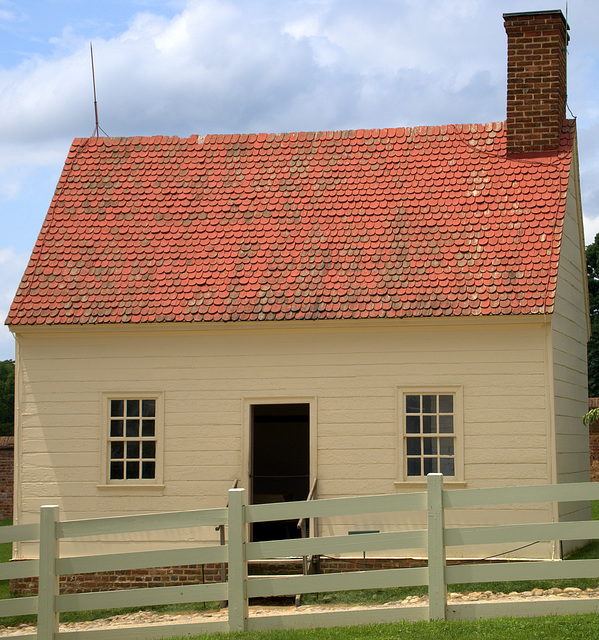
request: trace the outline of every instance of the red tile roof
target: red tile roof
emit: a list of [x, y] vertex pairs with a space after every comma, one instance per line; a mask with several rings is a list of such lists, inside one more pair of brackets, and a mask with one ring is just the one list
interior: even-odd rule
[[215, 135], [182, 139], [168, 137], [75, 139], [41, 232], [7, 320], [10, 325], [416, 317], [551, 313], [553, 307], [562, 227], [575, 126], [565, 121], [559, 153], [535, 158], [506, 158], [504, 124], [471, 125], [270, 135]]

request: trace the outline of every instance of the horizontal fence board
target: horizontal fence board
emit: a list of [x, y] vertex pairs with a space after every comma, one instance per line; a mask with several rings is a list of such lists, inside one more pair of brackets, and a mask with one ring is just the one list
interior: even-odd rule
[[[312, 575], [251, 577], [244, 586], [248, 598], [321, 592], [428, 585], [429, 568], [419, 567]], [[245, 543], [246, 560], [338, 554], [427, 547], [427, 530], [402, 531]], [[367, 496], [245, 506], [244, 519], [249, 522], [423, 510], [427, 508], [427, 492]], [[227, 583], [206, 584], [57, 595], [54, 601], [58, 612], [188, 603], [233, 599]], [[217, 526], [228, 522], [227, 508], [99, 518], [56, 523], [56, 538], [73, 538], [134, 532]], [[56, 562], [57, 573], [64, 574], [227, 562], [228, 546], [204, 547], [60, 558]], [[500, 564], [451, 565], [444, 568], [447, 584], [579, 578], [596, 578], [599, 574], [599, 560], [567, 560], [562, 561], [511, 562]], [[599, 539], [599, 522], [534, 523], [494, 526], [449, 528], [444, 531], [445, 546], [519, 543], [535, 541]], [[443, 491], [444, 508], [466, 508], [491, 505], [521, 505], [537, 503], [599, 500], [599, 483], [573, 483], [557, 485]], [[383, 622], [427, 619], [431, 613], [428, 606], [390, 607], [278, 616], [250, 616], [248, 626], [252, 630], [345, 626]], [[599, 599], [583, 597], [558, 597], [541, 600], [472, 602], [455, 603], [446, 607], [447, 619], [461, 619], [599, 612]], [[127, 640], [228, 631], [228, 621], [159, 625], [79, 632], [62, 632], [57, 635], [74, 640]], [[0, 599], [0, 616], [34, 614], [38, 608], [38, 598]], [[36, 576], [40, 568], [37, 559], [0, 565], [0, 579]], [[39, 524], [0, 528], [0, 542], [39, 540]]]
[[100, 571], [122, 570], [154, 567], [158, 567], [225, 562], [227, 557], [227, 548], [223, 546], [182, 549], [175, 549], [89, 556], [70, 557], [58, 559], [56, 565], [56, 570], [59, 575], [65, 575], [77, 573], [88, 573]]
[[380, 513], [401, 511], [420, 510], [427, 508], [427, 495], [425, 491], [417, 493], [335, 498], [293, 502], [250, 505], [245, 507], [246, 522], [258, 522], [315, 517], [353, 515], [367, 513]]
[[[165, 625], [157, 624], [150, 626], [113, 628], [106, 630], [72, 631], [64, 631], [57, 633], [55, 637], [60, 640], [140, 640], [144, 639], [200, 635], [214, 633], [224, 633], [228, 631], [227, 621], [214, 621], [216, 622], [193, 623], [170, 623]], [[19, 636], [19, 639], [27, 636]]]
[[594, 578], [599, 576], [599, 560], [566, 560], [562, 561], [514, 562], [492, 565], [459, 565], [446, 567], [446, 583], [451, 584], [457, 584], [473, 582], [489, 582], [502, 581], [577, 578]]
[[513, 525], [504, 525], [488, 527], [479, 527], [449, 528], [445, 530], [445, 546], [455, 546], [476, 544], [505, 543], [532, 541], [571, 540], [588, 539], [599, 539], [599, 521], [592, 521], [584, 522], [579, 521], [575, 522], [546, 523]]
[[0, 543], [24, 541], [39, 540], [40, 530], [39, 523], [34, 523], [32, 524], [17, 525], [2, 527], [0, 527]]
[[304, 556], [318, 554], [332, 554], [408, 548], [412, 549], [420, 547], [427, 548], [427, 531], [410, 531], [383, 533], [375, 533], [311, 538], [248, 543], [246, 547], [246, 556], [248, 560], [266, 559], [283, 557]]
[[56, 599], [56, 608], [57, 612], [76, 611], [130, 607], [141, 607], [160, 604], [171, 604], [223, 600], [227, 598], [227, 586], [225, 582], [205, 585], [192, 585], [180, 587], [160, 587], [86, 593], [58, 595]]
[[37, 613], [38, 601], [37, 597], [31, 596], [32, 597], [0, 599], [0, 617], [19, 615], [35, 614]]
[[252, 578], [247, 581], [247, 597], [268, 597], [278, 595], [292, 595], [330, 591], [337, 591], [382, 588], [391, 588], [401, 586], [427, 585], [428, 576], [428, 568], [405, 568], [380, 570], [348, 572], [302, 576], [283, 576], [268, 578]]
[[497, 601], [456, 604], [449, 604], [446, 609], [447, 620], [462, 620], [485, 619], [507, 617], [530, 617], [562, 615], [573, 615], [589, 613], [599, 613], [599, 599], [559, 598], [535, 601], [529, 600], [519, 602]]
[[401, 608], [395, 607], [371, 609], [338, 611], [322, 613], [301, 614], [278, 616], [250, 617], [248, 621], [248, 631], [263, 631], [279, 629], [306, 629], [355, 626], [379, 623], [389, 623], [398, 622], [403, 620], [412, 621], [426, 620], [428, 615], [428, 606], [422, 606]]
[[521, 504], [591, 500], [599, 500], [599, 483], [565, 483], [557, 485], [539, 485], [483, 489], [453, 490], [444, 491], [443, 502], [445, 508], [458, 508], [505, 504]]
[[37, 576], [39, 575], [39, 560], [28, 560], [26, 561], [19, 561], [3, 563], [0, 564], [0, 580], [5, 580], [15, 578], [19, 578]]
[[82, 537], [103, 534], [113, 534], [129, 532], [172, 529], [205, 526], [216, 526], [227, 522], [227, 508], [214, 509], [124, 516], [119, 516], [104, 518], [97, 518], [57, 523], [56, 529], [58, 538]]

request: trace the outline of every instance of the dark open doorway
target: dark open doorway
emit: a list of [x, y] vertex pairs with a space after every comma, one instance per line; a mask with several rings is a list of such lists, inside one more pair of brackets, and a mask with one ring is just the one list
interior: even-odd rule
[[[288, 404], [257, 404], [251, 406], [250, 417], [251, 446], [250, 453], [250, 499], [252, 504], [305, 500], [308, 496], [310, 477], [309, 443], [310, 431], [310, 405], [306, 403]], [[256, 523], [252, 525], [251, 538], [254, 541], [295, 538], [300, 536], [296, 520]]]

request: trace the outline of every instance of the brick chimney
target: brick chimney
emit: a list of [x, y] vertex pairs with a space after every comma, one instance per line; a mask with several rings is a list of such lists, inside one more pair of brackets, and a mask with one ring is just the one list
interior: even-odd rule
[[507, 86], [507, 154], [544, 154], [557, 151], [559, 146], [559, 138], [566, 111], [567, 86], [566, 81], [566, 63], [568, 35], [568, 26], [561, 10], [503, 14], [508, 40]]

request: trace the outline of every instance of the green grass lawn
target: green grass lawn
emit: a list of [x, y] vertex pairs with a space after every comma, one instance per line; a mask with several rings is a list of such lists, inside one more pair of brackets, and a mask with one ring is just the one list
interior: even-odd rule
[[[0, 543], [0, 562], [8, 562], [12, 556], [12, 543]], [[0, 599], [5, 599], [10, 597], [9, 580], [5, 580], [0, 582]], [[12, 519], [0, 520], [0, 527], [12, 525]]]
[[[523, 640], [557, 640], [592, 640], [598, 637], [599, 615], [579, 615], [532, 618], [510, 618], [468, 621], [399, 623], [340, 628], [305, 630], [276, 630], [265, 632], [250, 632], [210, 635], [209, 638], [216, 640], [440, 640]], [[197, 636], [198, 640], [207, 636]]]

